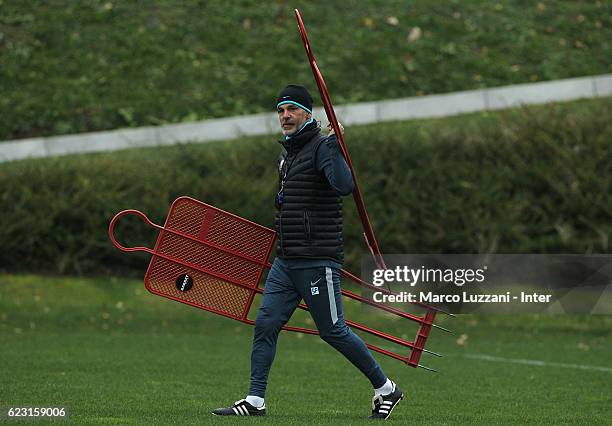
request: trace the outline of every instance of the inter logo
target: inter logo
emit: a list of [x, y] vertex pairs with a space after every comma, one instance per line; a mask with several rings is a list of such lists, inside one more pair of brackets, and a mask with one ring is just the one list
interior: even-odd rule
[[313, 295], [317, 295], [319, 294], [319, 290], [318, 287], [311, 287], [311, 294]]

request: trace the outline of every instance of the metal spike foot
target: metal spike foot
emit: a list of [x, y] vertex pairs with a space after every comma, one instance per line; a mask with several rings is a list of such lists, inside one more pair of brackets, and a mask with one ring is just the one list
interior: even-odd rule
[[427, 370], [433, 372], [437, 372], [437, 370], [421, 365], [422, 364], [417, 364], [417, 367], [419, 367]]

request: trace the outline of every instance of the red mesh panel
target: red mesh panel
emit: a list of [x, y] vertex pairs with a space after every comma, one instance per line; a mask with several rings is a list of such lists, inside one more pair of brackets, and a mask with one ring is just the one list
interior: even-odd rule
[[[269, 267], [268, 258], [274, 244], [275, 234], [272, 230], [188, 197], [179, 197], [173, 204], [163, 227], [153, 223], [143, 213], [136, 210], [125, 210], [116, 214], [109, 224], [109, 236], [114, 245], [124, 252], [143, 251], [153, 254], [144, 280], [147, 289], [155, 294], [250, 324], [256, 324], [248, 316], [255, 294], [263, 291], [257, 287], [264, 271]], [[346, 321], [350, 326], [411, 349], [410, 357], [369, 344], [368, 348], [416, 367], [428, 368], [419, 364], [421, 353], [429, 351], [424, 348], [426, 340], [432, 327], [450, 331], [433, 323], [437, 308], [419, 304], [427, 309], [425, 316], [419, 316], [380, 304], [351, 292], [342, 289], [342, 295], [421, 324], [415, 341], [411, 342], [351, 321]], [[114, 228], [117, 221], [125, 215], [138, 215], [150, 225], [160, 231], [155, 247], [151, 249], [146, 247], [125, 247], [114, 238]], [[342, 274], [363, 287], [376, 290], [378, 288], [342, 269]], [[286, 326], [283, 329], [317, 335], [317, 330]], [[309, 310], [305, 304], [299, 304], [300, 309]], [[393, 294], [383, 289], [378, 289], [384, 293]]]
[[253, 226], [252, 224], [238, 222], [232, 217], [225, 215], [216, 215], [213, 221], [210, 229], [206, 237], [209, 241], [220, 244], [254, 258], [260, 261], [266, 261], [269, 256], [269, 250], [267, 250], [267, 246], [270, 241], [270, 235], [261, 231], [261, 228]]
[[182, 198], [178, 198], [173, 204], [169, 215], [167, 218], [165, 227], [168, 229], [172, 229], [186, 234], [195, 237], [197, 236], [205, 216], [207, 209], [205, 205], [200, 205], [188, 201]]
[[[253, 291], [243, 286], [257, 287], [269, 256], [275, 237], [274, 231], [193, 199], [182, 196], [174, 202], [171, 208], [163, 231], [160, 232], [145, 279], [146, 286], [153, 293], [238, 319], [246, 319], [254, 295]], [[176, 281], [185, 274], [189, 275], [193, 281], [192, 287], [186, 291], [182, 291], [177, 288]]]
[[227, 277], [230, 281], [241, 283], [253, 287], [258, 284], [258, 272], [262, 267], [254, 262], [246, 261], [242, 258], [202, 244], [177, 235], [162, 231], [163, 235], [161, 242], [156, 251], [166, 255], [175, 259], [179, 259], [192, 265], [198, 266], [218, 276]]
[[[150, 272], [146, 285], [151, 292], [167, 297], [230, 316], [236, 319], [241, 319], [252, 291], [235, 285], [206, 274], [159, 257], [153, 257], [150, 268]], [[188, 274], [194, 279], [194, 286], [187, 292], [180, 292], [175, 285], [176, 278], [183, 274]]]

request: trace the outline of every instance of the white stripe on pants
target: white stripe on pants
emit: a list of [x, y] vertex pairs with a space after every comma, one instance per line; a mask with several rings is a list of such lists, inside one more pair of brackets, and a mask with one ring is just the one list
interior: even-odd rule
[[332, 324], [336, 324], [338, 320], [337, 308], [336, 305], [334, 289], [332, 275], [332, 271], [330, 267], [326, 267], [326, 279], [328, 294]]

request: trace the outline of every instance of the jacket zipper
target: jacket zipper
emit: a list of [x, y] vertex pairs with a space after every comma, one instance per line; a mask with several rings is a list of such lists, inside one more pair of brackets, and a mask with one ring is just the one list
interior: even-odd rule
[[[280, 205], [279, 216], [279, 228], [280, 234], [279, 238], [280, 242], [282, 256], [285, 256], [285, 249], [283, 240], [282, 221], [282, 214], [284, 202]], [[289, 157], [293, 154], [293, 145], [289, 145], [289, 151], [286, 157], [285, 158], [285, 163]], [[288, 168], [285, 175], [283, 179], [282, 185], [283, 191], [284, 191], [284, 181], [287, 177], [289, 170], [289, 168], [291, 164], [289, 164]], [[284, 197], [284, 192], [283, 193], [283, 199]], [[293, 162], [293, 158], [291, 162], [292, 163]]]
[[303, 213], [304, 223], [305, 230], [306, 236], [307, 241], [310, 242], [311, 240], [311, 231], [309, 218], [308, 211], [305, 209]]
[[285, 251], [283, 241], [282, 221], [282, 205], [281, 203], [279, 214], [279, 224], [280, 242], [281, 252], [284, 257], [285, 255]]

